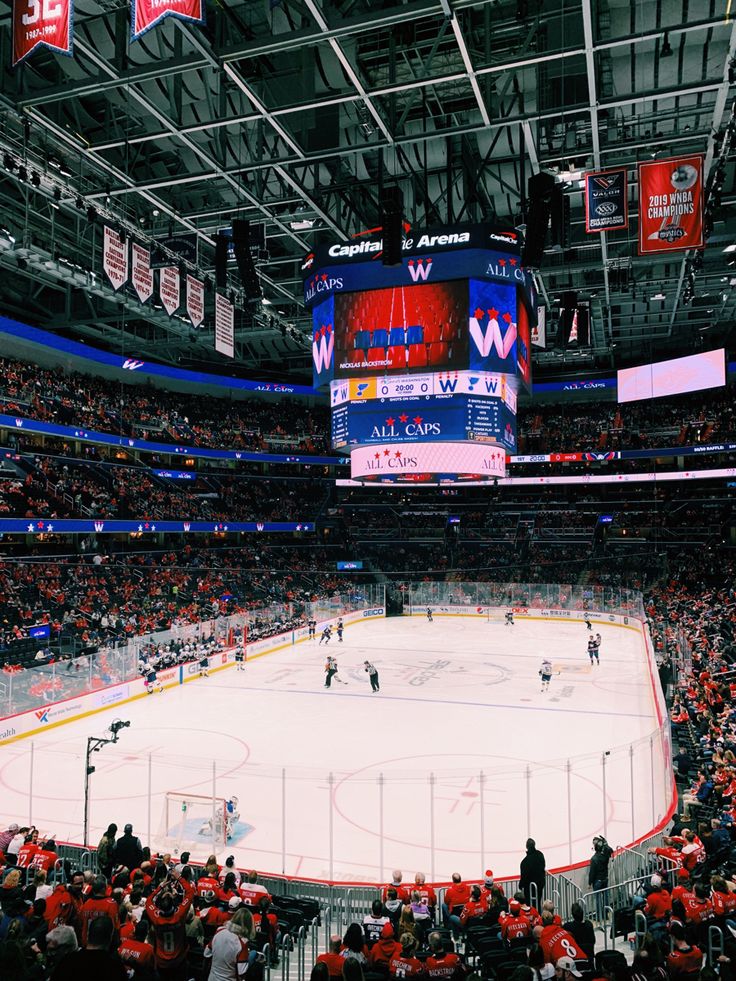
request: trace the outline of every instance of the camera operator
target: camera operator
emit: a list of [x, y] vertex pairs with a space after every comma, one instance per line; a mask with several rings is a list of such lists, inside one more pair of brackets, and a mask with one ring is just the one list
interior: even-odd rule
[[608, 869], [613, 850], [604, 837], [600, 836], [595, 836], [593, 840], [594, 853], [591, 859], [589, 868], [588, 883], [590, 888], [595, 891], [603, 889], [608, 886]]

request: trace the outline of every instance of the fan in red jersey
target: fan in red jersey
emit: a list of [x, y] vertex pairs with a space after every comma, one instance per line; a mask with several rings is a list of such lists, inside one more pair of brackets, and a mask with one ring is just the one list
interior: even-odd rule
[[161, 978], [170, 981], [178, 981], [187, 977], [186, 964], [188, 945], [185, 927], [185, 921], [194, 897], [194, 887], [174, 870], [156, 891], [148, 898], [145, 911], [153, 931], [153, 943], [156, 967]]

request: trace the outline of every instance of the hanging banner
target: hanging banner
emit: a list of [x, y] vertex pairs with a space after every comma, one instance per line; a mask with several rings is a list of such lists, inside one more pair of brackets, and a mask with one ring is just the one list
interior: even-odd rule
[[205, 23], [205, 17], [203, 0], [166, 0], [165, 5], [159, 0], [132, 0], [131, 27], [131, 40], [136, 40], [154, 27], [165, 18], [172, 17], [190, 22]]
[[73, 15], [72, 0], [13, 0], [13, 43], [12, 66], [16, 66], [40, 46], [45, 46], [63, 55], [71, 56], [73, 43]]
[[537, 324], [532, 326], [531, 335], [531, 344], [537, 347], [546, 348], [546, 307], [540, 304], [537, 308]]
[[139, 299], [143, 303], [147, 302], [153, 294], [153, 273], [150, 267], [150, 251], [133, 241], [131, 249], [131, 280], [133, 288]]
[[203, 282], [188, 274], [186, 280], [187, 294], [186, 305], [187, 313], [194, 327], [198, 327], [204, 321], [204, 286]]
[[585, 184], [584, 197], [586, 213], [586, 232], [593, 233], [628, 228], [628, 192], [627, 171], [624, 167], [619, 169], [588, 173], [585, 174]]
[[704, 247], [703, 216], [704, 188], [703, 183], [703, 154], [698, 154], [685, 157], [639, 162], [639, 254], [697, 249]]
[[103, 249], [103, 269], [115, 291], [119, 290], [128, 280], [129, 268], [127, 240], [122, 241], [118, 232], [108, 226], [104, 226]]
[[180, 306], [180, 273], [178, 267], [174, 266], [170, 266], [161, 269], [159, 276], [159, 293], [161, 301], [167, 313], [172, 316]]
[[215, 348], [218, 352], [231, 358], [235, 357], [234, 346], [234, 306], [222, 294], [217, 293], [215, 297]]

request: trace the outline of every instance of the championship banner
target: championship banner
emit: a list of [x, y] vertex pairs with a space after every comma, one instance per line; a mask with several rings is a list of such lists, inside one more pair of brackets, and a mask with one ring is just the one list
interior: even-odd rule
[[[166, 0], [165, 9], [160, 8], [165, 5], [158, 0], [132, 0], [131, 27], [131, 41], [136, 40], [153, 28], [162, 20], [168, 17], [173, 17], [187, 21], [204, 24], [205, 16], [203, 0]], [[38, 0], [30, 0], [31, 3]]]
[[159, 276], [159, 293], [163, 306], [170, 317], [180, 307], [180, 273], [178, 267], [174, 266], [170, 266], [161, 269]]
[[39, 46], [45, 46], [63, 55], [71, 56], [73, 43], [73, 15], [72, 0], [13, 0], [13, 43], [12, 64], [13, 68], [26, 58]]
[[235, 357], [234, 346], [234, 306], [221, 294], [216, 292], [215, 299], [215, 348], [218, 352], [231, 358]]
[[141, 303], [147, 302], [153, 295], [153, 273], [150, 267], [150, 251], [133, 241], [132, 245], [131, 268], [131, 280], [133, 288]]
[[703, 154], [697, 154], [684, 157], [650, 161], [639, 163], [639, 254], [697, 249], [704, 247], [703, 214], [704, 199], [703, 172]]
[[203, 282], [188, 274], [186, 281], [187, 294], [186, 305], [187, 313], [194, 327], [198, 327], [204, 321], [204, 286]]
[[119, 290], [128, 280], [128, 273], [129, 269], [127, 240], [122, 241], [118, 232], [108, 226], [104, 226], [103, 249], [103, 269], [115, 291]]
[[531, 344], [537, 347], [546, 348], [546, 307], [540, 304], [537, 308], [537, 320], [536, 325], [533, 325], [531, 331]]
[[628, 228], [628, 194], [627, 171], [624, 167], [620, 169], [586, 173], [584, 196], [586, 215], [586, 232], [593, 233]]

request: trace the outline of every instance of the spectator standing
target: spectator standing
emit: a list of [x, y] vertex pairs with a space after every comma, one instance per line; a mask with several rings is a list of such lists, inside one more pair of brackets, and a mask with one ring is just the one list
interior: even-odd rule
[[143, 851], [140, 840], [133, 833], [133, 828], [132, 824], [126, 824], [124, 828], [124, 833], [122, 837], [117, 840], [113, 850], [113, 864], [126, 867], [130, 871], [139, 868], [143, 860]]
[[[101, 838], [97, 847], [97, 860], [99, 872], [109, 880], [112, 873], [115, 844], [115, 838], [118, 829], [115, 823], [109, 825], [106, 831]], [[138, 866], [126, 866], [131, 870]]]
[[229, 923], [218, 931], [205, 949], [204, 956], [212, 963], [208, 981], [234, 981], [244, 976], [250, 963], [255, 959], [257, 952], [249, 949], [249, 943], [255, 939], [255, 930], [251, 913], [245, 907], [241, 907], [234, 914]]
[[526, 854], [520, 864], [520, 888], [523, 892], [527, 903], [531, 902], [530, 884], [534, 884], [536, 888], [536, 900], [541, 902], [544, 893], [546, 864], [544, 854], [536, 848], [535, 839], [529, 838], [526, 843]]

